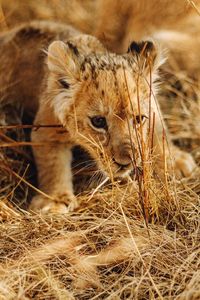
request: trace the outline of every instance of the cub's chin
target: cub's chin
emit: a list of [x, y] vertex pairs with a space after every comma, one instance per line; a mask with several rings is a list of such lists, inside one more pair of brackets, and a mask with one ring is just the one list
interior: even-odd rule
[[122, 180], [128, 178], [130, 175], [132, 179], [133, 178], [134, 178], [139, 175], [142, 175], [143, 172], [141, 167], [137, 166], [134, 168], [132, 168], [124, 170], [119, 170], [116, 172], [114, 173], [113, 171], [113, 178], [115, 179]]
[[115, 179], [123, 179], [127, 177], [131, 174], [132, 170], [131, 169], [129, 170], [119, 171], [114, 174], [113, 174]]
[[102, 168], [99, 170], [104, 174], [104, 178], [105, 177], [112, 179], [118, 180], [127, 178], [133, 171], [132, 169], [121, 170], [111, 169], [109, 171]]

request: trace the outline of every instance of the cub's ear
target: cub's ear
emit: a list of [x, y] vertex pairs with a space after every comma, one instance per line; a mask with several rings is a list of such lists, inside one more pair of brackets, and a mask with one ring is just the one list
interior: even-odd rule
[[79, 52], [76, 46], [71, 43], [72, 42], [65, 43], [61, 41], [55, 41], [50, 44], [47, 52], [48, 56], [48, 58], [47, 62], [49, 70], [52, 72], [70, 79], [70, 77], [74, 78], [74, 79], [78, 77], [80, 64], [79, 62], [80, 58], [79, 56]]
[[140, 54], [145, 55], [143, 56], [147, 56], [153, 52], [155, 52], [155, 46], [152, 41], [145, 41], [137, 42], [133, 41], [130, 45], [128, 49], [128, 53], [130, 52], [134, 52], [139, 55]]
[[136, 56], [140, 65], [141, 66], [145, 69], [150, 68], [157, 69], [164, 61], [163, 56], [160, 49], [159, 48], [154, 42], [150, 41], [145, 41], [137, 42], [133, 41], [130, 45], [128, 49], [128, 53]]

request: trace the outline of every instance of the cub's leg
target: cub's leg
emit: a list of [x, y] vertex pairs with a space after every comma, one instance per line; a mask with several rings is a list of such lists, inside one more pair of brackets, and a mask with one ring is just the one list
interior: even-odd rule
[[[32, 132], [32, 140], [34, 144], [39, 144], [39, 146], [33, 146], [33, 151], [37, 168], [38, 176], [38, 182], [39, 188], [44, 194], [38, 193], [32, 200], [30, 207], [31, 210], [36, 210], [40, 209], [45, 212], [46, 211], [65, 212], [74, 210], [78, 206], [77, 201], [74, 195], [73, 190], [71, 166], [72, 157], [71, 146], [66, 140], [65, 133], [58, 134], [58, 128], [42, 128]], [[36, 122], [40, 123], [37, 117]], [[44, 122], [49, 124], [53, 124], [49, 122]]]
[[41, 209], [44, 211], [52, 211], [65, 212], [74, 210], [78, 205], [75, 197], [73, 193], [72, 179], [71, 168], [71, 151], [66, 144], [61, 145], [57, 145], [52, 147], [48, 146], [44, 146], [40, 147], [34, 149], [34, 154], [37, 166], [38, 174], [39, 189], [43, 192], [49, 196], [49, 197], [39, 194], [34, 197], [31, 204], [30, 209], [34, 210]]

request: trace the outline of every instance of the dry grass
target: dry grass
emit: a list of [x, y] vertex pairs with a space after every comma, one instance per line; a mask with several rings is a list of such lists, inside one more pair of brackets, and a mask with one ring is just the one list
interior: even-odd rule
[[[0, 129], [1, 146], [0, 155], [0, 299], [10, 300], [19, 299], [164, 299], [200, 299], [200, 186], [198, 171], [189, 178], [178, 182], [168, 180], [163, 186], [158, 179], [148, 178], [141, 178], [142, 192], [132, 180], [125, 183], [107, 183], [104, 188], [100, 187], [96, 192], [89, 190], [79, 195], [80, 207], [76, 212], [65, 215], [42, 215], [29, 213], [25, 209], [34, 190], [32, 154], [23, 146], [26, 139], [21, 128], [12, 128], [8, 132]], [[200, 157], [199, 102], [199, 92], [198, 83], [185, 78], [178, 81], [182, 88], [177, 88], [177, 79], [173, 78], [162, 87], [166, 91], [161, 95], [161, 102], [175, 142], [192, 153], [198, 163]], [[1, 23], [2, 28], [13, 26], [17, 23], [35, 18], [56, 19], [70, 21], [68, 10], [63, 8], [81, 1], [50, 1], [24, 1], [3, 1], [4, 17]], [[8, 108], [0, 113], [1, 125], [21, 123], [15, 108]], [[94, 2], [87, 0], [83, 4], [91, 8]], [[79, 184], [85, 185], [85, 178], [79, 177]], [[169, 97], [169, 101], [162, 101], [165, 97]]]

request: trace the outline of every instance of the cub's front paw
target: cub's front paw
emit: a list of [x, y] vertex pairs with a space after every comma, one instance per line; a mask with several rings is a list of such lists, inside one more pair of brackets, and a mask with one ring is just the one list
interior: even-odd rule
[[41, 195], [37, 195], [34, 197], [33, 198], [29, 207], [29, 210], [36, 211], [40, 211], [43, 213], [49, 213], [47, 212], [54, 213], [66, 213], [74, 211], [78, 206], [78, 203], [76, 197], [74, 196], [69, 197], [67, 194], [64, 194], [60, 195], [54, 195], [52, 200], [46, 197]]
[[174, 161], [174, 168], [175, 174], [179, 177], [187, 177], [191, 176], [193, 172], [197, 170], [198, 168], [191, 154], [188, 153], [180, 150], [179, 149], [172, 152], [172, 153]]

